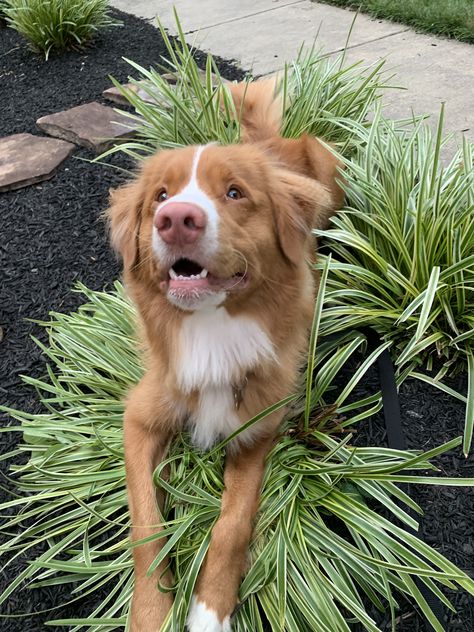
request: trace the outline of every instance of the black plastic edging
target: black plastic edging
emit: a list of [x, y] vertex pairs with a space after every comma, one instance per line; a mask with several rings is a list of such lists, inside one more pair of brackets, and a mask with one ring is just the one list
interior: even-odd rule
[[[383, 410], [388, 446], [393, 449], [406, 450], [406, 441], [402, 426], [401, 413], [394, 368], [388, 349], [385, 349], [378, 358], [377, 363], [382, 396]], [[418, 578], [414, 578], [419, 590], [441, 625], [445, 628], [445, 611], [442, 603], [436, 595], [430, 591], [424, 583]], [[361, 331], [367, 339], [369, 353], [376, 349], [381, 343], [380, 337], [375, 330], [368, 328]], [[420, 534], [409, 526], [405, 526], [406, 530], [421, 539]], [[427, 621], [428, 631], [434, 631], [433, 626]], [[409, 508], [407, 512], [415, 518], [415, 512]], [[409, 485], [403, 486], [405, 492], [409, 494]]]

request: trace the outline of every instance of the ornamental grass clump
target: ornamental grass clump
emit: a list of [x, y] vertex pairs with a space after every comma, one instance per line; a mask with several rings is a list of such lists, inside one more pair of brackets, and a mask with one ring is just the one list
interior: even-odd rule
[[[404, 121], [386, 121], [380, 114], [380, 99], [383, 89], [388, 87], [381, 63], [369, 69], [344, 65], [344, 54], [332, 61], [319, 56], [314, 49], [301, 50], [296, 61], [285, 69], [280, 82], [284, 112], [282, 135], [292, 139], [309, 132], [331, 143], [345, 164], [346, 207], [333, 218], [332, 229], [320, 234], [334, 253], [328, 289], [328, 308], [322, 322], [322, 334], [371, 324], [387, 341], [394, 341], [390, 351], [399, 369], [447, 391], [467, 403], [463, 451], [469, 453], [474, 426], [474, 299], [473, 295], [474, 221], [474, 148], [467, 141], [445, 168], [441, 160], [444, 143], [442, 113], [435, 136], [422, 117]], [[140, 92], [116, 84], [136, 110], [135, 114], [124, 112], [138, 127], [137, 138], [106, 152], [124, 151], [139, 161], [158, 149], [217, 141], [223, 144], [238, 142], [240, 134], [239, 115], [211, 56], [207, 58], [204, 80], [177, 20], [178, 38], [172, 41], [161, 27], [170, 60], [161, 69], [173, 73], [177, 84], [172, 84], [156, 70], [147, 70], [130, 61], [139, 78], [132, 80]], [[453, 391], [442, 380], [446, 373], [468, 369], [468, 396]], [[433, 376], [421, 370], [441, 367]]]
[[[355, 623], [372, 632], [380, 630], [367, 608], [368, 603], [396, 618], [401, 595], [415, 603], [438, 632], [444, 632], [419, 589], [421, 582], [451, 608], [439, 586], [460, 587], [474, 594], [474, 581], [411, 532], [418, 526], [412, 512], [422, 512], [409, 496], [396, 486], [400, 482], [431, 484], [472, 485], [472, 480], [428, 476], [431, 458], [461, 444], [459, 438], [426, 453], [378, 448], [353, 448], [347, 429], [357, 420], [371, 415], [374, 394], [359, 401], [354, 392], [382, 350], [377, 349], [361, 362], [359, 352], [365, 348], [365, 337], [355, 330], [321, 342], [314, 351], [306, 377], [311, 404], [307, 419], [304, 383], [298, 393], [247, 422], [253, 424], [279, 406], [290, 405], [290, 412], [268, 461], [259, 512], [250, 549], [249, 568], [240, 589], [241, 605], [232, 622], [236, 632], [276, 630], [348, 632]], [[36, 388], [45, 410], [39, 414], [3, 409], [20, 422], [23, 440], [13, 454], [27, 454], [28, 462], [12, 467], [20, 495], [0, 506], [5, 517], [2, 530], [6, 540], [1, 550], [4, 570], [20, 556], [30, 562], [0, 596], [1, 603], [19, 586], [71, 585], [71, 602], [93, 594], [106, 583], [110, 591], [86, 619], [60, 619], [52, 613], [50, 624], [67, 626], [74, 631], [116, 630], [127, 626], [133, 577], [122, 441], [123, 396], [142, 376], [143, 367], [135, 332], [136, 313], [118, 282], [110, 294], [83, 290], [89, 302], [70, 315], [53, 313], [47, 325], [49, 342], [41, 347], [49, 360], [46, 379], [25, 378], [26, 383]], [[196, 577], [208, 546], [211, 529], [220, 512], [225, 441], [206, 454], [194, 450], [184, 433], [172, 444], [168, 458], [155, 470], [155, 483], [167, 493], [162, 536], [169, 538], [160, 556], [169, 555], [175, 578], [175, 602], [165, 627], [166, 632], [182, 632]], [[342, 389], [335, 380], [350, 365], [351, 376]], [[328, 265], [322, 277], [319, 305], [323, 306]], [[313, 333], [321, 326], [321, 311], [316, 306]], [[384, 505], [386, 518], [374, 509]], [[169, 477], [161, 476], [168, 467]]]
[[0, 28], [4, 26], [6, 26], [5, 14], [5, 10], [7, 7], [6, 1], [4, 0], [0, 0]]
[[[445, 141], [442, 134], [443, 116], [441, 112], [437, 131], [434, 135], [429, 126], [419, 123], [403, 129], [377, 115], [371, 127], [354, 127], [353, 142], [356, 152], [345, 160], [345, 188], [347, 195], [345, 208], [333, 218], [330, 229], [321, 233], [332, 254], [327, 293], [327, 303], [321, 328], [322, 335], [363, 326], [373, 326], [384, 340], [391, 342], [391, 352], [399, 372], [405, 371], [450, 393], [467, 403], [463, 452], [468, 453], [471, 445], [474, 419], [474, 145], [465, 141], [463, 146], [445, 166], [440, 159]], [[442, 380], [446, 375], [468, 370], [468, 398], [446, 386]]]
[[44, 54], [46, 61], [52, 51], [61, 52], [72, 49], [81, 49], [90, 44], [100, 30], [115, 26], [121, 26], [120, 22], [112, 18], [109, 14], [109, 0], [5, 0], [3, 9], [8, 25], [26, 38], [31, 48], [36, 52]]
[[[128, 59], [137, 76], [129, 78], [134, 87], [123, 87], [115, 78], [110, 78], [136, 112], [120, 111], [132, 121], [135, 132], [134, 139], [109, 150], [102, 157], [121, 150], [139, 161], [160, 148], [171, 148], [217, 141], [222, 144], [237, 143], [240, 138], [239, 115], [212, 56], [207, 57], [204, 74], [199, 68], [177, 19], [178, 38], [171, 40], [163, 27], [159, 25], [168, 56], [158, 69], [147, 69]], [[360, 63], [344, 67], [344, 55], [332, 60], [325, 58], [313, 48], [309, 50], [302, 49], [295, 62], [287, 67], [282, 75], [279, 88], [283, 97], [283, 136], [298, 137], [304, 132], [317, 135], [346, 148], [350, 147], [353, 124], [364, 124], [369, 111], [373, 109], [387, 83], [382, 71], [383, 61], [369, 68], [361, 68]], [[174, 76], [174, 82], [169, 82], [169, 74]]]
[[[285, 136], [293, 137], [307, 131], [332, 141], [344, 157], [347, 204], [323, 235], [333, 254], [320, 257], [321, 279], [309, 345], [307, 368], [297, 393], [250, 420], [244, 429], [280, 406], [290, 409], [267, 463], [259, 513], [249, 553], [249, 567], [240, 589], [240, 606], [232, 622], [236, 632], [301, 631], [349, 632], [356, 624], [371, 632], [380, 631], [372, 611], [390, 612], [393, 630], [404, 599], [416, 605], [437, 632], [444, 632], [419, 587], [423, 585], [451, 609], [441, 588], [461, 588], [474, 595], [474, 580], [413, 534], [421, 508], [396, 484], [473, 485], [473, 479], [439, 477], [430, 459], [462, 444], [461, 437], [427, 453], [353, 446], [350, 429], [381, 408], [381, 392], [356, 393], [367, 372], [387, 348], [397, 362], [399, 386], [411, 373], [452, 391], [440, 381], [451, 362], [471, 366], [473, 261], [472, 244], [472, 148], [468, 144], [445, 169], [440, 169], [441, 127], [433, 140], [423, 125], [409, 126], [366, 117], [378, 101], [383, 83], [380, 66], [365, 73], [319, 57], [312, 51], [286, 70], [282, 80]], [[53, 313], [47, 324], [48, 344], [40, 345], [49, 362], [44, 379], [24, 377], [26, 384], [36, 388], [44, 410], [38, 414], [4, 408], [21, 426], [4, 428], [3, 432], [22, 431], [24, 440], [10, 456], [25, 454], [29, 460], [11, 468], [20, 494], [1, 506], [5, 543], [0, 551], [5, 568], [26, 555], [30, 562], [0, 596], [0, 604], [18, 587], [71, 585], [71, 602], [95, 594], [104, 584], [110, 588], [101, 603], [84, 619], [61, 619], [52, 614], [50, 624], [93, 632], [127, 628], [133, 576], [122, 440], [123, 398], [144, 372], [136, 330], [136, 313], [118, 282], [111, 293], [92, 292], [81, 286], [88, 302], [71, 315]], [[210, 56], [203, 79], [181, 32], [174, 43], [162, 32], [170, 56], [165, 68], [176, 76], [173, 86], [157, 73], [132, 64], [140, 77], [134, 82], [156, 102], [149, 103], [133, 90], [122, 89], [137, 112], [128, 116], [140, 124], [138, 138], [118, 147], [139, 160], [159, 148], [211, 142], [231, 143], [239, 141], [239, 117]], [[206, 553], [213, 524], [219, 515], [226, 440], [205, 454], [195, 450], [184, 432], [173, 442], [167, 459], [155, 471], [155, 483], [165, 491], [164, 530], [155, 536], [169, 539], [154, 566], [167, 554], [175, 577], [175, 601], [164, 632], [182, 632], [197, 575]], [[369, 354], [362, 326], [370, 324], [382, 335], [382, 343]], [[434, 379], [419, 372], [438, 352], [445, 365]], [[472, 404], [467, 406], [465, 450], [472, 430]]]

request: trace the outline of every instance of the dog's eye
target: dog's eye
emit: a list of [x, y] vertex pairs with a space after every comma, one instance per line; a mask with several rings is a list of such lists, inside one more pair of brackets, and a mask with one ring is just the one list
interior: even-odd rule
[[158, 202], [161, 202], [165, 201], [168, 197], [167, 191], [163, 189], [161, 190], [160, 190], [156, 198]]
[[236, 187], [232, 185], [227, 192], [226, 197], [233, 200], [238, 200], [242, 198], [243, 196], [242, 192]]

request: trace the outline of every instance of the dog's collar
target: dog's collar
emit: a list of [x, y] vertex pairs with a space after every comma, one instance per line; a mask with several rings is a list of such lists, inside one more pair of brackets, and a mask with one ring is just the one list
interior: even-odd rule
[[241, 382], [237, 384], [232, 384], [232, 388], [234, 404], [234, 407], [237, 411], [240, 407], [241, 403], [243, 399], [245, 390], [248, 384], [248, 378], [246, 375]]

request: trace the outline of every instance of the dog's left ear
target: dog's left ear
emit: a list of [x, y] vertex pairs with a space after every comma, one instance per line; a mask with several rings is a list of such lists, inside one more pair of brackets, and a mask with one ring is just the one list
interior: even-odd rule
[[344, 191], [341, 185], [344, 181], [343, 169], [344, 165], [334, 152], [320, 140], [307, 134], [296, 139], [292, 138], [282, 138], [276, 136], [265, 143], [264, 147], [276, 157], [282, 167], [302, 176], [307, 177], [318, 182], [325, 187], [331, 196], [332, 202], [330, 206], [325, 209], [325, 213], [320, 212], [317, 217], [317, 228], [325, 229], [329, 225], [329, 220], [336, 210], [342, 207], [344, 200]]
[[332, 198], [325, 186], [314, 180], [283, 169], [275, 169], [275, 186], [272, 193], [275, 226], [279, 244], [287, 260], [297, 266], [301, 261], [306, 242], [310, 235], [313, 227], [318, 224], [317, 219], [319, 215], [326, 215], [333, 206]]

